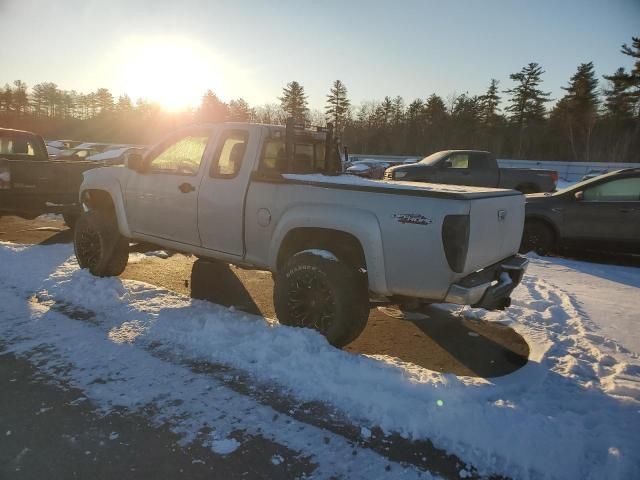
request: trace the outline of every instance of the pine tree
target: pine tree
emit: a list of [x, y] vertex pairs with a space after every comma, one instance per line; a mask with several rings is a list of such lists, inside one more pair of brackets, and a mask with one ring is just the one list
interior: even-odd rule
[[546, 113], [544, 104], [551, 100], [547, 98], [551, 92], [544, 92], [537, 87], [542, 83], [541, 75], [545, 73], [537, 63], [529, 63], [527, 66], [523, 67], [521, 71], [510, 75], [510, 79], [518, 83], [514, 88], [506, 90], [503, 92], [511, 95], [510, 104], [505, 110], [511, 113], [510, 119], [519, 126], [526, 125], [531, 122], [543, 120]]
[[282, 109], [298, 123], [305, 123], [308, 111], [307, 102], [307, 97], [304, 92], [304, 88], [296, 81], [291, 81], [283, 89], [282, 97], [279, 97]]
[[480, 115], [481, 120], [484, 125], [490, 127], [495, 126], [501, 97], [498, 94], [498, 87], [499, 83], [497, 79], [492, 79], [486, 93], [479, 97], [480, 107], [481, 110]]
[[235, 100], [231, 100], [229, 103], [229, 120], [239, 122], [246, 122], [250, 121], [251, 117], [251, 110], [248, 103], [242, 98]]
[[0, 111], [10, 112], [13, 108], [13, 92], [11, 86], [7, 83], [4, 88], [4, 90], [0, 91]]
[[95, 97], [96, 105], [99, 110], [99, 113], [106, 113], [113, 110], [114, 104], [113, 96], [110, 91], [106, 88], [98, 88], [95, 93]]
[[621, 53], [636, 59], [633, 68], [627, 73], [623, 68], [619, 68], [613, 75], [603, 77], [612, 82], [616, 91], [617, 101], [622, 110], [626, 109], [625, 102], [629, 105], [634, 115], [640, 116], [640, 37], [632, 37], [632, 44], [630, 48], [627, 44], [622, 44]]
[[213, 91], [209, 89], [202, 98], [201, 104], [198, 111], [198, 115], [203, 122], [222, 122], [227, 118], [228, 114], [227, 105], [223, 103]]
[[327, 97], [327, 104], [325, 107], [325, 112], [327, 120], [333, 123], [335, 130], [338, 135], [343, 131], [350, 106], [350, 102], [347, 96], [347, 87], [339, 80], [335, 80]]
[[524, 133], [526, 128], [535, 123], [543, 123], [546, 113], [545, 103], [550, 101], [549, 96], [551, 92], [544, 92], [538, 87], [542, 82], [541, 76], [544, 72], [540, 66], [536, 63], [530, 63], [519, 72], [510, 75], [510, 79], [517, 82], [516, 87], [504, 91], [512, 96], [505, 110], [511, 114], [510, 119], [519, 129], [518, 139], [517, 158], [521, 158], [522, 153]]
[[23, 114], [27, 113], [29, 102], [27, 91], [27, 84], [20, 80], [15, 80], [13, 83], [15, 87], [12, 92], [12, 101], [15, 112], [16, 110], [19, 114]]
[[125, 113], [129, 112], [133, 110], [133, 104], [131, 98], [126, 94], [119, 96], [117, 102], [115, 106], [115, 110], [120, 113]]
[[593, 62], [580, 64], [576, 72], [571, 78], [568, 87], [561, 87], [568, 92], [558, 103], [554, 111], [556, 115], [564, 120], [573, 154], [575, 160], [589, 161], [590, 155], [591, 136], [597, 117], [599, 103], [598, 94], [598, 82], [596, 78]]

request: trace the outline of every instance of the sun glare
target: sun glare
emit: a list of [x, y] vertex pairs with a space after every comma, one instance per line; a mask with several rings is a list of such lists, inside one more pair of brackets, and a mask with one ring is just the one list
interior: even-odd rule
[[130, 38], [122, 45], [118, 54], [121, 60], [117, 82], [123, 93], [127, 93], [133, 100], [140, 98], [157, 102], [167, 110], [180, 110], [197, 106], [206, 90], [211, 88], [220, 96], [224, 96], [224, 85], [228, 80], [229, 72], [222, 71], [213, 54], [203, 47], [193, 42], [179, 38]]

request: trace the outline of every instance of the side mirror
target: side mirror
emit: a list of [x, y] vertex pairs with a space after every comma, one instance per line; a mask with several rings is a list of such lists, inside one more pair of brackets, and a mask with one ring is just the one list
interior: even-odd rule
[[125, 165], [126, 163], [126, 167], [139, 173], [143, 173], [145, 169], [145, 164], [143, 155], [139, 153], [131, 153], [127, 155]]
[[446, 159], [442, 162], [441, 167], [441, 168], [445, 169], [446, 168], [452, 168], [452, 160], [450, 159]]
[[576, 200], [581, 201], [584, 199], [584, 192], [582, 191], [579, 191], [575, 192], [574, 196]]

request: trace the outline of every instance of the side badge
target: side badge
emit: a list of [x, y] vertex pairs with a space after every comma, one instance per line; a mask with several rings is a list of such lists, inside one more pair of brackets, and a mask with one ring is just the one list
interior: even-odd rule
[[396, 219], [399, 223], [404, 224], [427, 225], [432, 223], [431, 219], [420, 214], [410, 213], [401, 213], [403, 214], [398, 213], [391, 216]]

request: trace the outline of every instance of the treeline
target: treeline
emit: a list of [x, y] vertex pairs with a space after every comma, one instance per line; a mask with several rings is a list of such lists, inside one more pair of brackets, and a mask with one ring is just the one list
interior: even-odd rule
[[[436, 94], [407, 103], [401, 96], [386, 97], [381, 101], [364, 102], [357, 106], [351, 104], [346, 86], [339, 80], [335, 81], [327, 94], [324, 112], [309, 109], [307, 96], [302, 85], [294, 80], [284, 87], [279, 102], [252, 107], [241, 98], [224, 103], [210, 90], [205, 93], [198, 109], [176, 113], [163, 111], [158, 104], [141, 100], [134, 102], [126, 95], [115, 98], [106, 87], [87, 94], [59, 89], [54, 83], [40, 83], [29, 89], [25, 83], [18, 80], [0, 90], [0, 126], [38, 131], [45, 137], [128, 143], [149, 143], [162, 134], [182, 125], [199, 122], [238, 121], [281, 124], [291, 115], [300, 122], [316, 125], [332, 122], [353, 153], [425, 155], [441, 149], [454, 148], [488, 149], [505, 158], [519, 158], [588, 161], [638, 162], [640, 147], [640, 37], [633, 37], [631, 45], [623, 44], [621, 53], [634, 59], [635, 63], [629, 73], [622, 68], [604, 78], [604, 87], [596, 76], [592, 62], [580, 64], [563, 89], [566, 93], [559, 99], [552, 99], [543, 86], [544, 69], [535, 62], [510, 75], [511, 83], [504, 88], [493, 78], [483, 95], [451, 94], [444, 98]], [[547, 108], [555, 100], [555, 106]]]

